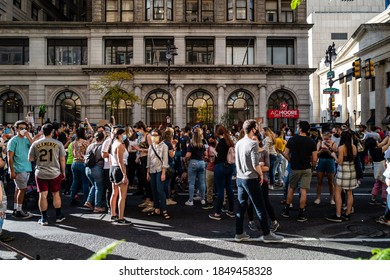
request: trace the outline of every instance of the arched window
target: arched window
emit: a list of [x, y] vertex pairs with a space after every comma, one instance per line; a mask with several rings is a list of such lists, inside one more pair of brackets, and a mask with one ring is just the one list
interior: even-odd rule
[[[268, 103], [268, 109], [271, 110], [285, 110], [285, 108], [281, 108], [280, 105], [286, 103], [288, 107], [287, 106], [287, 110], [291, 110], [296, 109], [296, 106], [293, 98], [290, 93], [289, 93], [285, 91], [282, 90], [274, 92], [269, 98]], [[275, 130], [279, 130], [281, 129], [283, 124], [288, 124], [289, 128], [294, 128], [296, 119], [288, 118], [271, 118], [273, 119], [268, 119], [268, 126], [275, 131]]]
[[239, 90], [232, 93], [229, 97], [227, 101], [227, 106], [229, 119], [231, 119], [234, 125], [241, 129], [243, 123], [245, 120], [253, 118], [254, 108], [254, 102], [252, 96], [247, 92], [243, 90]]
[[[111, 116], [114, 116], [117, 124], [120, 124], [124, 126], [130, 124], [131, 126], [132, 118], [132, 109], [133, 105], [131, 101], [129, 100], [125, 100], [121, 99], [116, 102], [108, 99], [106, 99], [105, 104], [105, 120], [109, 120]], [[115, 104], [112, 106], [113, 102]]]
[[75, 93], [71, 91], [65, 91], [60, 94], [56, 99], [55, 104], [55, 118], [58, 122], [63, 121], [70, 123], [75, 122], [73, 121], [80, 122], [81, 120], [81, 102], [79, 96]]
[[5, 121], [10, 123], [14, 123], [18, 120], [23, 119], [23, 102], [21, 97], [18, 93], [12, 92], [7, 92], [3, 94], [2, 94], [0, 98], [0, 110], [1, 122]]
[[187, 114], [186, 118], [188, 124], [193, 125], [199, 123], [203, 124], [212, 125], [214, 118], [214, 109], [213, 111], [214, 104], [213, 100], [209, 93], [202, 91], [196, 91], [190, 95], [187, 101]]
[[146, 101], [146, 123], [151, 126], [156, 127], [162, 124], [166, 124], [166, 117], [168, 114], [168, 97], [170, 100], [170, 117], [172, 121], [174, 118], [173, 113], [174, 115], [173, 108], [173, 101], [171, 96], [166, 92], [162, 90], [156, 90], [149, 95]]

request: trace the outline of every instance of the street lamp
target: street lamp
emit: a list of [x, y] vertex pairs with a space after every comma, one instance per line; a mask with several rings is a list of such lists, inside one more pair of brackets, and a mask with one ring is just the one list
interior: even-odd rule
[[353, 110], [354, 118], [354, 127], [356, 130], [356, 112], [357, 114], [356, 110]]
[[[329, 85], [331, 89], [335, 81], [333, 81], [334, 75], [332, 72], [332, 61], [334, 61], [335, 60], [337, 56], [335, 47], [335, 43], [333, 41], [333, 44], [328, 46], [327, 51], [326, 49], [325, 64], [327, 66], [329, 66], [329, 73], [332, 73], [328, 76], [329, 80]], [[328, 109], [331, 122], [334, 123], [335, 119], [334, 115], [333, 114], [333, 107], [334, 106], [330, 105]], [[333, 90], [330, 94], [330, 100], [334, 100], [334, 95]], [[332, 102], [330, 102], [330, 104], [334, 103]]]
[[171, 87], [170, 68], [171, 62], [173, 58], [173, 56], [177, 55], [177, 49], [175, 45], [173, 44], [171, 44], [170, 40], [167, 41], [166, 50], [166, 57], [167, 63], [168, 69], [167, 67], [168, 77], [167, 81], [168, 89], [168, 99], [166, 117], [166, 122], [169, 123], [170, 123], [171, 114], [170, 109], [171, 103], [170, 105], [171, 95]]

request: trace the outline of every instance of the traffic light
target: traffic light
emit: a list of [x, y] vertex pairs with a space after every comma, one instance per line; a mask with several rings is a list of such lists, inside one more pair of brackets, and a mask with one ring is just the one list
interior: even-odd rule
[[364, 77], [365, 79], [369, 79], [371, 78], [370, 73], [370, 59], [366, 59], [365, 61], [364, 72]]
[[375, 76], [375, 67], [374, 62], [371, 58], [369, 61], [369, 66], [370, 78], [376, 77]]
[[352, 65], [353, 65], [353, 77], [357, 78], [355, 79], [361, 78], [361, 59], [358, 59], [354, 61]]
[[335, 109], [335, 98], [333, 97], [329, 97], [329, 109], [332, 111], [336, 110]]

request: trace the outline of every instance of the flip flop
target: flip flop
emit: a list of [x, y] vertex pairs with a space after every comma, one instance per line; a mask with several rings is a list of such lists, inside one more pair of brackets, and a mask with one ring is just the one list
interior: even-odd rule
[[146, 215], [151, 216], [157, 216], [161, 214], [154, 211], [151, 212], [150, 212]]
[[166, 211], [162, 213], [164, 219], [166, 220], [170, 220], [171, 217], [169, 215]]

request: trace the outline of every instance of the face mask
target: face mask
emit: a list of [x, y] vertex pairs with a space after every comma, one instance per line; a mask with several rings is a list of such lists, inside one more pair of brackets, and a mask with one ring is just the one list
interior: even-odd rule
[[122, 135], [122, 139], [124, 142], [127, 138], [127, 135]]
[[295, 134], [299, 134], [299, 129], [297, 128], [295, 132]]
[[333, 135], [335, 138], [339, 138], [341, 136], [339, 134], [335, 134]]
[[152, 136], [152, 141], [156, 144], [160, 143], [159, 142], [159, 136]]
[[24, 136], [27, 131], [26, 129], [22, 129], [24, 130], [20, 130], [19, 133], [21, 136]]
[[140, 137], [142, 136], [142, 133], [141, 132], [137, 132], [137, 136]]
[[289, 136], [291, 136], [291, 131], [288, 131], [287, 134]]

